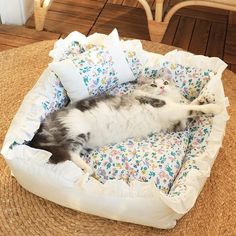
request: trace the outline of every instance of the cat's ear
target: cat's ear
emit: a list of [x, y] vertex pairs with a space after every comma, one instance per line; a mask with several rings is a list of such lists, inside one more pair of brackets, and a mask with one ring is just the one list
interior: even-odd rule
[[169, 81], [170, 83], [172, 81], [172, 77], [171, 74], [166, 74], [168, 75], [163, 76], [165, 80]]
[[147, 78], [143, 76], [140, 76], [137, 80], [137, 84], [142, 85], [147, 83]]
[[171, 71], [167, 68], [162, 68], [160, 72], [160, 76], [164, 79], [169, 81], [170, 83], [172, 80], [172, 75]]

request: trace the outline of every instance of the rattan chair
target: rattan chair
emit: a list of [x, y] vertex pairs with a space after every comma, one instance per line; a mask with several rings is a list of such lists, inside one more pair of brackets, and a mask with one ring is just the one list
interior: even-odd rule
[[180, 9], [184, 7], [191, 6], [202, 6], [216, 8], [223, 9], [231, 11], [236, 11], [236, 0], [184, 0], [180, 1], [170, 8], [164, 16], [164, 0], [156, 0], [155, 12], [155, 16], [154, 18], [150, 7], [147, 1], [148, 0], [138, 0], [145, 10], [148, 22], [148, 26], [151, 40], [154, 41], [161, 42], [167, 28], [169, 22], [172, 16]]

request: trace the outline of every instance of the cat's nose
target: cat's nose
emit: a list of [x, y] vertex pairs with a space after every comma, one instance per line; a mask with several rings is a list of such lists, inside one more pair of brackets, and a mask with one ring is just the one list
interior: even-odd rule
[[164, 86], [161, 86], [160, 89], [164, 89]]

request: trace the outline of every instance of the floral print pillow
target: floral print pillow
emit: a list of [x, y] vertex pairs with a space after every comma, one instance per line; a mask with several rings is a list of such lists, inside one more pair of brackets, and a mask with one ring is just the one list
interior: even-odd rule
[[[135, 52], [121, 52], [116, 50], [111, 51], [106, 47], [102, 45], [87, 45], [84, 49], [83, 53], [78, 54], [77, 56], [69, 57], [65, 60], [50, 63], [49, 66], [52, 71], [60, 78], [61, 82], [66, 90], [70, 99], [73, 101], [77, 101], [91, 96], [95, 96], [106, 92], [122, 83], [123, 83], [135, 80], [141, 73], [142, 69], [142, 63], [139, 61]], [[121, 57], [117, 57], [116, 53]]]
[[76, 57], [71, 60], [76, 67], [87, 89], [90, 96], [95, 96], [101, 94], [114, 87], [118, 85], [119, 82], [117, 70], [114, 66], [114, 62], [108, 50], [103, 46], [94, 46], [93, 48], [87, 51], [80, 56], [82, 57]]
[[[96, 48], [97, 46], [93, 44], [82, 44], [75, 40], [73, 40], [69, 42], [64, 49], [65, 50], [60, 50], [60, 55], [56, 57], [54, 55], [54, 59], [58, 61], [63, 61], [63, 60], [76, 58], [79, 54], [84, 53], [84, 52], [93, 49], [91, 48]], [[142, 71], [142, 64], [135, 51], [131, 51], [126, 50], [122, 51], [124, 52], [126, 60], [130, 67], [133, 73], [135, 78], [137, 79], [140, 75]], [[101, 46], [104, 48], [104, 46], [100, 45]]]

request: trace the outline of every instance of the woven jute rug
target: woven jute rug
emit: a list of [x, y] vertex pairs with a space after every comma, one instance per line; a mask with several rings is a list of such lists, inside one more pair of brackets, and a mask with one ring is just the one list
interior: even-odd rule
[[[24, 190], [11, 175], [9, 170], [3, 158], [0, 158], [0, 235], [109, 235], [179, 235], [221, 236], [236, 235], [236, 147], [235, 143], [236, 137], [236, 75], [227, 70], [224, 74], [223, 80], [226, 96], [228, 96], [230, 101], [229, 113], [231, 117], [227, 125], [226, 134], [223, 145], [212, 169], [212, 173], [192, 210], [179, 220], [175, 228], [171, 230], [161, 230], [143, 226], [132, 224], [114, 221], [82, 213], [65, 208], [38, 197]], [[3, 139], [12, 119], [18, 108], [24, 96], [32, 87], [49, 62], [48, 52], [53, 47], [54, 41], [46, 41], [15, 49], [3, 51], [0, 55], [0, 146], [2, 146]], [[157, 43], [143, 42], [144, 46], [147, 50], [160, 53], [164, 53], [174, 48]]]

